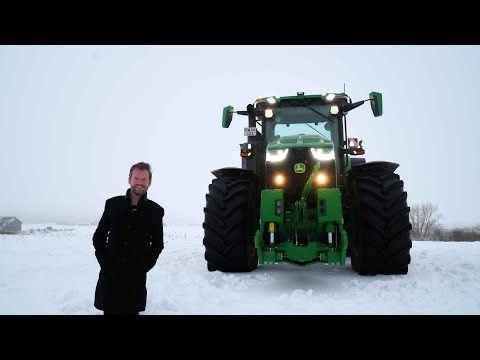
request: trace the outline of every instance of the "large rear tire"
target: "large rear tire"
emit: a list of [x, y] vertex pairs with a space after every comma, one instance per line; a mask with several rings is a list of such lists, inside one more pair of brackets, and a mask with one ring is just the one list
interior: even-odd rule
[[206, 205], [204, 209], [205, 219], [203, 224], [204, 232], [205, 259], [207, 260], [207, 267], [209, 271], [236, 272], [250, 272], [258, 267], [258, 257], [254, 242], [254, 238], [258, 221], [256, 214], [257, 189], [254, 180], [244, 177], [221, 177], [213, 180], [209, 187], [209, 192], [206, 196]]
[[410, 235], [411, 225], [409, 221], [409, 208], [407, 204], [407, 194], [404, 190], [403, 182], [398, 175], [392, 172], [364, 172], [350, 177], [350, 188], [352, 192], [352, 230], [353, 236], [351, 250], [351, 262], [353, 269], [361, 275], [390, 274], [407, 274], [409, 264], [411, 260], [409, 251], [412, 246]]

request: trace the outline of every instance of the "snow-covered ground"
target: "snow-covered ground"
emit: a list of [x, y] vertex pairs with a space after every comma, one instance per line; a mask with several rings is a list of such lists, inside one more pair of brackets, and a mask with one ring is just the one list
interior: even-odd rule
[[[352, 271], [348, 258], [346, 267], [318, 264], [299, 269], [288, 264], [262, 265], [251, 273], [233, 274], [208, 271], [204, 259], [203, 230], [201, 226], [165, 226], [165, 247], [156, 265], [148, 275], [147, 284], [148, 294], [146, 311], [140, 315], [163, 314], [480, 314], [480, 242], [448, 242], [414, 241], [411, 251], [412, 261], [407, 275], [380, 275], [363, 277]], [[0, 314], [103, 314], [93, 307], [94, 292], [99, 270], [91, 240], [95, 227], [46, 224], [24, 224], [20, 235], [0, 235]]]

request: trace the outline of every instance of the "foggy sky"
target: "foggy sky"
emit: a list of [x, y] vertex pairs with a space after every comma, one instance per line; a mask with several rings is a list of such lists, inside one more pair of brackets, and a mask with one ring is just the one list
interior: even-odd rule
[[245, 142], [243, 127], [247, 126], [247, 118], [236, 115], [229, 129], [222, 129], [221, 118], [223, 106], [231, 105], [242, 111], [259, 96], [291, 96], [302, 90], [307, 95], [343, 91], [344, 85], [353, 102], [366, 99], [371, 91], [383, 92], [384, 115], [375, 119], [368, 104], [351, 111], [347, 116], [349, 136], [365, 140], [367, 161], [389, 161], [401, 164], [397, 171], [404, 182], [408, 204], [431, 202], [438, 205], [442, 223], [448, 227], [480, 224], [480, 188], [477, 184], [480, 170], [475, 149], [480, 127], [476, 107], [480, 81], [480, 46], [262, 46], [186, 46], [64, 46], [0, 46], [0, 155], [2, 172], [0, 178], [0, 216], [15, 216], [24, 222], [66, 222], [97, 223], [107, 198], [124, 194], [128, 187], [128, 169], [139, 160], [149, 162], [153, 169], [153, 180], [147, 196], [164, 206], [166, 224], [202, 224], [204, 215], [205, 196], [213, 176], [210, 171], [227, 166], [240, 167], [239, 144]]

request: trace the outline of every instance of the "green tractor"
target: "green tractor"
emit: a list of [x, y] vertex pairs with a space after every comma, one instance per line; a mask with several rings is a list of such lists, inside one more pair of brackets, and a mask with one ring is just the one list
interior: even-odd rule
[[363, 141], [347, 137], [346, 113], [369, 101], [375, 118], [383, 113], [382, 94], [375, 91], [369, 94], [369, 99], [353, 102], [346, 93], [334, 93], [323, 95], [306, 95], [299, 91], [296, 96], [259, 98], [244, 111], [235, 111], [232, 105], [223, 109], [222, 127], [229, 128], [234, 113], [248, 116], [248, 126], [243, 130], [248, 142], [240, 144], [241, 168], [229, 167], [211, 171], [215, 177], [209, 186], [204, 213], [204, 235], [205, 257], [209, 271], [236, 272], [250, 272], [262, 264], [287, 263], [301, 267], [317, 263], [324, 263], [344, 266], [349, 255], [353, 270], [362, 275], [389, 274], [407, 274], [410, 261], [411, 240], [410, 235], [409, 209], [403, 182], [395, 171], [399, 165], [391, 162], [377, 161], [368, 162], [361, 156], [365, 153]]

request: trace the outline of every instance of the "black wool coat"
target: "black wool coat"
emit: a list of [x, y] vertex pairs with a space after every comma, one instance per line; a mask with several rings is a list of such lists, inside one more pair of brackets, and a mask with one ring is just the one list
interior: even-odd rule
[[148, 199], [146, 194], [140, 199], [136, 208], [131, 206], [130, 189], [128, 189], [125, 196], [117, 196], [106, 200], [104, 211], [93, 237], [93, 243], [95, 250], [95, 255], [101, 267], [95, 293], [94, 306], [100, 310], [115, 312], [137, 312], [144, 311], [146, 306], [147, 291], [146, 286], [147, 272], [152, 269], [164, 247], [163, 236], [163, 223], [164, 209], [156, 203]]

